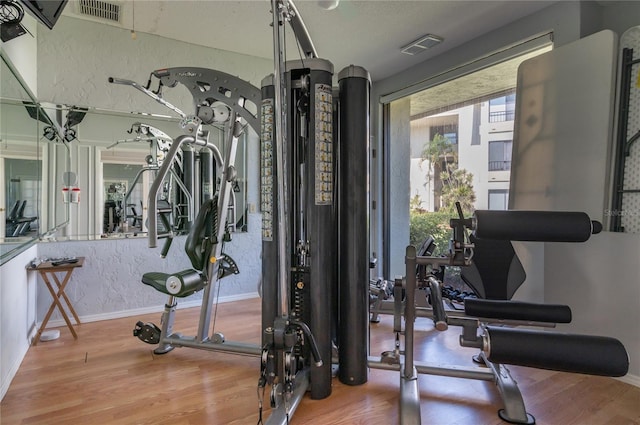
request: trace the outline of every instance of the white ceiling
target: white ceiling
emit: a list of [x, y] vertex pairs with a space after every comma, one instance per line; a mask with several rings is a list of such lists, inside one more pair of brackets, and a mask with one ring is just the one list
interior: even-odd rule
[[[547, 7], [557, 1], [515, 1], [511, 0], [491, 1], [441, 1], [369, 0], [365, 1], [342, 0], [335, 10], [324, 10], [316, 0], [299, 0], [295, 3], [306, 26], [319, 56], [333, 62], [336, 72], [351, 64], [362, 66], [369, 71], [374, 81], [387, 77], [471, 40], [487, 32]], [[143, 32], [196, 44], [269, 59], [273, 58], [273, 48], [271, 4], [269, 0], [106, 0], [122, 5], [121, 21], [112, 25]], [[415, 56], [400, 53], [400, 48], [428, 33], [444, 37], [444, 42], [430, 50]], [[292, 32], [287, 30], [287, 59], [295, 59], [299, 57]], [[63, 15], [81, 18], [77, 11], [77, 0], [70, 0]], [[102, 22], [106, 22], [92, 18], [82, 18]]]

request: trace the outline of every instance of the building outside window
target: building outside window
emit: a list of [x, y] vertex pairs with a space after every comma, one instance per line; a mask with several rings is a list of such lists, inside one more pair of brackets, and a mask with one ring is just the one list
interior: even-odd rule
[[489, 100], [489, 122], [496, 122], [513, 121], [515, 117], [515, 91], [514, 93], [504, 96], [499, 97]]
[[458, 123], [451, 123], [453, 124], [436, 125], [430, 126], [429, 132], [432, 140], [437, 133], [444, 137], [452, 144], [458, 144]]
[[508, 210], [508, 197], [509, 199], [508, 189], [490, 189], [488, 192], [488, 210]]
[[489, 141], [489, 156], [488, 171], [507, 171], [511, 169], [512, 145], [512, 140], [504, 140], [500, 141]]

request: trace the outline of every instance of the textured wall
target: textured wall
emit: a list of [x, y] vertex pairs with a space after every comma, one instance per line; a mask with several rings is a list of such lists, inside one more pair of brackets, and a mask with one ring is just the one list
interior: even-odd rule
[[[175, 239], [168, 256], [164, 259], [160, 258], [161, 243], [158, 248], [147, 248], [147, 238], [39, 243], [38, 248], [38, 256], [42, 258], [81, 256], [85, 257], [84, 267], [74, 270], [66, 291], [78, 315], [89, 320], [94, 320], [127, 315], [131, 311], [159, 308], [166, 302], [167, 296], [140, 282], [142, 275], [147, 272], [160, 272], [173, 273], [192, 268], [183, 248], [186, 237], [182, 236]], [[233, 241], [225, 246], [225, 252], [238, 262], [241, 274], [227, 277], [220, 281], [220, 298], [255, 295], [261, 270], [260, 253], [260, 232], [253, 232], [234, 235]], [[37, 303], [38, 319], [41, 321], [53, 299], [42, 282], [38, 287]], [[201, 292], [182, 300], [197, 303], [202, 296]], [[63, 319], [56, 310], [52, 320]], [[259, 217], [251, 217], [252, 222], [260, 223]], [[246, 249], [254, 245], [259, 249]]]
[[[164, 68], [189, 66], [213, 69], [231, 74], [260, 87], [260, 81], [273, 70], [272, 61], [264, 59], [190, 44], [143, 33], [139, 33], [136, 40], [132, 40], [129, 30], [62, 16], [52, 31], [38, 27], [38, 98], [42, 100], [71, 105], [99, 107], [112, 110], [153, 112], [167, 115], [170, 110], [133, 88], [108, 83], [108, 77], [127, 79], [146, 84], [151, 71]], [[188, 113], [194, 112], [188, 107], [193, 103], [185, 87], [164, 90], [165, 99]]]

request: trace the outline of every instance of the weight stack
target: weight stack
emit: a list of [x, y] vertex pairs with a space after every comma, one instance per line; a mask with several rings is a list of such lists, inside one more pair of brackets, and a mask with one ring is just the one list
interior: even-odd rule
[[[269, 75], [262, 80], [261, 89], [262, 94], [261, 113], [260, 158], [261, 179], [260, 190], [260, 207], [262, 215], [262, 279], [261, 284], [262, 306], [262, 330], [272, 327], [278, 312], [278, 244], [277, 225], [278, 221], [277, 206], [276, 166], [275, 161], [276, 156], [275, 135], [275, 91], [273, 75]], [[268, 341], [263, 341], [263, 346]]]

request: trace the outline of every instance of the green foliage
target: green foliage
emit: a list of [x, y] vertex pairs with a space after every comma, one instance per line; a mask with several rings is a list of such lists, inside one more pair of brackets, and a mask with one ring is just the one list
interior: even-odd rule
[[428, 236], [433, 237], [437, 247], [435, 254], [438, 255], [447, 252], [449, 241], [451, 237], [451, 229], [449, 225], [449, 219], [453, 217], [449, 212], [442, 211], [436, 212], [423, 212], [415, 210], [410, 212], [410, 244], [419, 248], [420, 246]]
[[456, 145], [452, 144], [447, 138], [437, 133], [436, 133], [431, 141], [429, 141], [424, 145], [422, 153], [422, 159], [430, 162], [431, 165], [438, 164], [443, 160], [447, 162], [451, 161], [456, 162], [458, 161], [458, 154]]
[[457, 201], [460, 204], [465, 215], [469, 215], [473, 212], [476, 199], [472, 181], [474, 176], [465, 169], [458, 169], [456, 163], [447, 165], [446, 171], [442, 172], [440, 176], [443, 182], [443, 186], [441, 195], [442, 209], [454, 214], [456, 210], [455, 205]]
[[465, 169], [458, 168], [458, 155], [457, 146], [453, 144], [445, 137], [436, 133], [432, 140], [425, 143], [422, 153], [422, 159], [429, 162], [431, 169], [437, 168], [443, 185], [439, 194], [441, 202], [441, 209], [436, 212], [428, 212], [421, 208], [422, 199], [416, 194], [410, 201], [410, 243], [418, 248], [429, 235], [433, 237], [437, 246], [437, 254], [445, 253], [448, 249], [449, 240], [451, 236], [450, 219], [458, 216], [455, 204], [459, 202], [466, 217], [473, 212], [476, 198], [473, 188], [473, 175]]

